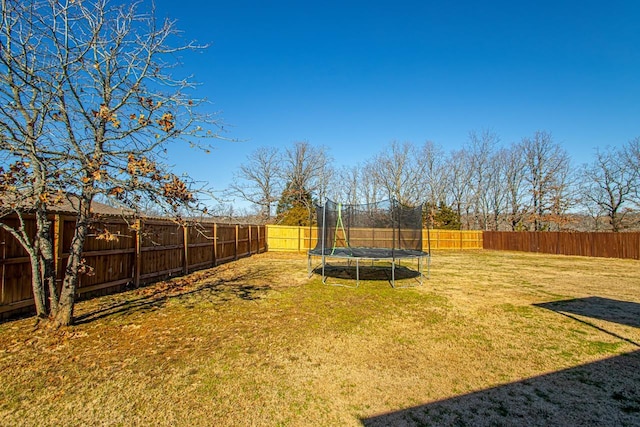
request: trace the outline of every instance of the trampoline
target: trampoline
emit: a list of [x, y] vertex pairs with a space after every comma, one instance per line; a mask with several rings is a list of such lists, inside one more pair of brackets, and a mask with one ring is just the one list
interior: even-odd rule
[[[310, 278], [314, 272], [321, 272], [323, 283], [344, 286], [359, 287], [361, 275], [361, 268], [369, 263], [373, 267], [389, 272], [388, 278], [392, 287], [406, 287], [396, 285], [396, 268], [407, 262], [417, 264], [416, 274], [418, 285], [422, 285], [424, 278], [429, 276], [430, 262], [430, 250], [423, 251], [422, 224], [422, 205], [410, 207], [401, 204], [395, 200], [390, 200], [371, 204], [345, 205], [328, 200], [322, 205], [316, 205], [317, 223], [317, 242], [316, 247], [308, 251], [308, 272]], [[327, 278], [336, 262], [346, 263], [347, 267], [355, 271], [355, 286], [342, 283], [328, 283]], [[321, 257], [320, 267], [312, 268], [312, 257]], [[427, 250], [430, 245], [427, 231]], [[380, 263], [390, 266], [384, 268]], [[425, 276], [425, 263], [427, 272]]]

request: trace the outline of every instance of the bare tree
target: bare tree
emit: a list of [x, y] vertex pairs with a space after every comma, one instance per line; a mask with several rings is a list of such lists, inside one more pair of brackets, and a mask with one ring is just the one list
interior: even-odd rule
[[[46, 152], [46, 139], [48, 135], [47, 118], [50, 113], [54, 99], [53, 85], [59, 84], [60, 77], [52, 74], [48, 62], [42, 60], [47, 54], [46, 34], [30, 18], [32, 14], [31, 5], [13, 1], [1, 0], [2, 14], [0, 25], [0, 112], [0, 153], [3, 166], [0, 170], [0, 215], [4, 217], [13, 212], [17, 217], [18, 223], [15, 227], [3, 222], [0, 226], [16, 238], [25, 249], [31, 261], [32, 285], [36, 312], [39, 317], [47, 317], [46, 289], [50, 292], [55, 289], [55, 279], [53, 269], [53, 248], [49, 237], [50, 222], [47, 217], [49, 205], [60, 198], [55, 181], [54, 157]], [[36, 222], [36, 235], [30, 234], [25, 224], [24, 212], [33, 212]]]
[[281, 178], [282, 174], [281, 165], [282, 161], [281, 154], [277, 148], [271, 147], [260, 147], [247, 156], [247, 162], [240, 166], [233, 183], [230, 187], [231, 193], [237, 195], [243, 199], [259, 207], [261, 218], [266, 221], [270, 220], [276, 203], [282, 190], [282, 183]]
[[525, 173], [525, 163], [521, 151], [517, 145], [513, 145], [507, 149], [503, 150], [501, 156], [505, 164], [504, 175], [504, 184], [506, 188], [507, 208], [507, 220], [509, 227], [512, 231], [520, 230], [523, 226], [524, 221], [527, 209], [525, 205], [525, 195], [523, 190]]
[[324, 164], [322, 168], [321, 172], [317, 181], [315, 192], [317, 199], [315, 200], [320, 201], [325, 200], [328, 196], [331, 189], [335, 183], [336, 171], [334, 167], [332, 162], [332, 158], [328, 156], [327, 150], [323, 148], [325, 155]]
[[469, 134], [469, 138], [466, 149], [469, 155], [472, 187], [472, 199], [477, 226], [482, 229], [488, 229], [489, 215], [490, 217], [490, 180], [494, 173], [491, 162], [491, 158], [499, 142], [499, 137], [494, 131], [486, 129], [480, 132], [472, 131]]
[[331, 160], [325, 147], [318, 147], [312, 146], [308, 141], [295, 142], [294, 144], [286, 149], [283, 158], [283, 166], [281, 170], [283, 179], [286, 183], [286, 188], [299, 193], [299, 198], [301, 202], [307, 199], [303, 197], [306, 192], [316, 195], [321, 200], [325, 198], [332, 170], [330, 164]]
[[374, 165], [370, 170], [376, 182], [385, 192], [388, 198], [393, 198], [406, 205], [414, 205], [422, 202], [424, 187], [424, 178], [425, 164], [419, 160], [419, 154], [416, 149], [412, 144], [407, 142], [402, 144], [394, 141], [387, 149], [375, 157], [373, 161]]
[[[61, 290], [50, 286], [48, 316], [55, 325], [71, 325], [79, 275], [87, 269], [81, 255], [93, 219], [90, 208], [95, 197], [110, 197], [119, 204], [134, 209], [143, 201], [151, 201], [176, 214], [195, 202], [194, 189], [188, 179], [172, 174], [162, 157], [166, 144], [181, 139], [193, 145], [193, 136], [217, 136], [216, 118], [197, 114], [196, 107], [203, 102], [188, 95], [195, 85], [187, 78], [175, 78], [170, 74], [177, 54], [182, 51], [201, 48], [192, 42], [172, 48], [177, 32], [173, 21], [157, 22], [152, 11], [140, 10], [141, 3], [125, 4], [102, 0], [60, 2], [56, 0], [2, 0], [0, 91], [4, 107], [0, 109], [0, 152], [5, 163], [1, 185], [4, 213], [11, 211], [20, 216], [35, 209], [38, 228], [36, 240], [24, 241], [19, 227], [12, 232], [28, 251], [33, 265], [52, 257], [50, 244], [42, 242], [49, 233], [47, 215], [51, 207], [66, 198], [74, 200], [77, 219]], [[45, 280], [33, 279], [34, 295], [44, 294], [43, 283], [52, 283], [53, 271], [40, 267], [39, 275]], [[113, 238], [106, 228], [101, 238]], [[215, 131], [203, 129], [209, 123]]]
[[442, 203], [446, 203], [446, 192], [447, 182], [445, 158], [444, 152], [442, 148], [431, 141], [427, 141], [421, 148], [418, 161], [423, 164], [424, 173], [420, 181], [425, 187], [425, 193], [424, 199], [433, 206], [437, 206]]
[[[579, 198], [577, 188], [578, 173], [569, 165], [560, 169], [557, 178], [556, 185], [551, 187], [550, 196], [550, 216], [548, 214], [547, 229], [551, 231], [571, 230], [575, 221], [568, 213], [570, 209], [576, 205]], [[567, 155], [567, 163], [569, 163], [569, 159]]]
[[334, 176], [334, 181], [330, 191], [329, 198], [336, 200], [343, 201], [349, 204], [358, 204], [362, 202], [361, 194], [362, 192], [362, 177], [364, 169], [358, 166], [345, 167], [345, 166], [337, 170]]
[[581, 191], [582, 199], [588, 203], [598, 207], [591, 211], [601, 212], [608, 220], [612, 231], [617, 232], [623, 229], [625, 216], [630, 211], [624, 208], [630, 201], [637, 188], [637, 171], [629, 167], [625, 160], [624, 152], [608, 146], [604, 151], [596, 150], [596, 158], [592, 163], [585, 166], [582, 172], [582, 180]]
[[489, 167], [492, 172], [487, 179], [486, 195], [482, 198], [486, 201], [486, 205], [490, 214], [486, 229], [499, 230], [506, 214], [508, 208], [509, 194], [509, 188], [507, 178], [509, 170], [509, 151], [506, 149], [500, 149], [492, 154], [489, 159]]
[[543, 131], [537, 131], [532, 138], [524, 138], [518, 147], [522, 151], [525, 164], [525, 176], [526, 190], [531, 200], [530, 213], [534, 231], [541, 231], [549, 226], [549, 218], [556, 222], [562, 214], [561, 210], [568, 205], [569, 173], [570, 163], [568, 153], [554, 142], [550, 133]]
[[471, 183], [471, 173], [469, 153], [464, 149], [451, 152], [446, 162], [447, 183], [448, 193], [450, 198], [449, 202], [460, 219], [464, 221], [465, 228], [470, 228], [470, 222], [471, 196], [472, 192]]
[[376, 170], [377, 166], [374, 160], [370, 160], [363, 165], [361, 175], [361, 198], [363, 203], [376, 203], [388, 196], [376, 178], [377, 174]]

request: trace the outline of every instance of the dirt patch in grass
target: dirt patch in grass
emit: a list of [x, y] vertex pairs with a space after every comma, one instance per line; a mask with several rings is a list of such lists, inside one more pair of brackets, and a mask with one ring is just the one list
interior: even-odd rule
[[437, 252], [432, 259], [431, 278], [420, 287], [393, 290], [386, 280], [363, 280], [357, 289], [323, 285], [318, 275], [308, 278], [305, 255], [266, 253], [137, 290], [77, 304], [78, 326], [63, 330], [33, 329], [33, 318], [0, 324], [0, 425], [509, 425], [526, 422], [530, 425], [636, 425], [640, 423], [640, 328], [637, 322], [640, 304], [640, 263], [636, 261], [553, 256], [500, 252]]

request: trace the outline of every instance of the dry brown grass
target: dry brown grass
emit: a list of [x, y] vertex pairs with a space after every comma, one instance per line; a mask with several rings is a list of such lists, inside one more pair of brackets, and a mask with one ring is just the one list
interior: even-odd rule
[[323, 285], [317, 275], [307, 280], [305, 256], [267, 253], [142, 289], [77, 304], [78, 326], [65, 330], [32, 329], [33, 318], [0, 324], [0, 425], [495, 425], [640, 424], [640, 261], [492, 252], [439, 252], [433, 256], [431, 278], [421, 287], [394, 290], [383, 280], [365, 280], [357, 290]]

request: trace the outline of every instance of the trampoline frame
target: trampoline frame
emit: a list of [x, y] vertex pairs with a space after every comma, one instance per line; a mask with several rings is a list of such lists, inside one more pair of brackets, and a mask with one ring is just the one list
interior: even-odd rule
[[[360, 281], [360, 260], [370, 261], [372, 264], [377, 261], [385, 261], [391, 263], [391, 279], [390, 283], [393, 288], [404, 288], [413, 286], [396, 286], [395, 279], [395, 273], [396, 265], [401, 265], [401, 260], [417, 260], [418, 264], [418, 271], [419, 276], [418, 285], [421, 286], [425, 277], [430, 278], [430, 255], [428, 252], [401, 250], [393, 250], [377, 248], [349, 248], [350, 255], [342, 247], [338, 250], [330, 251], [328, 254], [313, 250], [308, 251], [308, 278], [312, 276], [315, 270], [312, 266], [312, 257], [322, 257], [321, 267], [322, 283], [326, 285], [334, 285], [358, 288]], [[349, 266], [352, 261], [355, 261], [356, 277], [356, 282], [355, 286], [350, 286], [339, 283], [327, 283], [326, 267], [330, 258], [341, 259], [347, 260]], [[424, 269], [426, 259], [427, 273], [425, 276]], [[356, 255], [357, 252], [362, 252], [363, 255]], [[364, 255], [365, 252], [369, 255]]]
[[[322, 209], [323, 212], [321, 248], [310, 249], [307, 254], [308, 256], [308, 277], [310, 278], [316, 269], [312, 268], [312, 256], [321, 257], [321, 267], [322, 283], [328, 285], [344, 286], [358, 288], [360, 280], [360, 260], [371, 261], [372, 264], [377, 261], [385, 261], [391, 263], [391, 279], [390, 283], [393, 288], [404, 288], [413, 286], [396, 286], [395, 279], [395, 274], [396, 264], [400, 265], [401, 260], [417, 260], [419, 277], [418, 285], [421, 286], [425, 277], [424, 270], [424, 262], [426, 259], [427, 271], [427, 280], [430, 276], [430, 241], [429, 230], [427, 235], [428, 241], [428, 252], [415, 250], [391, 248], [336, 247], [335, 244], [330, 248], [326, 247], [324, 227], [326, 227], [326, 202]], [[326, 272], [327, 260], [333, 258], [347, 260], [347, 265], [351, 265], [351, 261], [355, 261], [356, 273], [356, 283], [354, 287], [339, 283], [327, 283], [327, 276]], [[395, 247], [395, 238], [396, 228], [394, 225], [393, 229], [394, 235], [393, 242]], [[340, 216], [338, 221], [341, 221]]]

